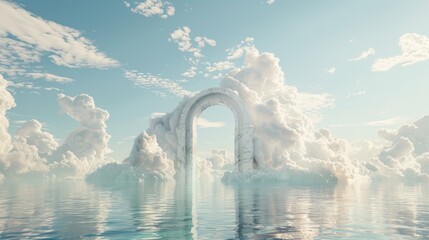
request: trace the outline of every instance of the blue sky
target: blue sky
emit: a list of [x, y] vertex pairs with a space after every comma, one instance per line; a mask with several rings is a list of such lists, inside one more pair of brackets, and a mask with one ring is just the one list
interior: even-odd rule
[[[164, 16], [140, 12], [135, 8], [146, 1], [129, 2], [129, 7], [122, 1], [71, 1], [46, 0], [42, 1], [8, 1], [40, 18], [78, 31], [80, 35], [89, 41], [88, 45], [97, 49], [96, 54], [99, 58], [87, 63], [73, 59], [66, 63], [54, 62], [50, 57], [55, 47], [49, 46], [40, 51], [40, 60], [22, 62], [6, 56], [5, 51], [16, 56], [3, 39], [20, 39], [6, 30], [8, 25], [13, 27], [17, 20], [8, 19], [2, 12], [5, 8], [0, 8], [0, 47], [5, 50], [0, 52], [0, 73], [16, 86], [11, 86], [17, 106], [8, 112], [12, 132], [25, 120], [34, 118], [44, 123], [45, 128], [61, 140], [78, 124], [58, 110], [57, 94], [61, 92], [72, 97], [85, 92], [93, 97], [98, 107], [105, 109], [110, 113], [107, 130], [112, 136], [110, 144], [116, 158], [126, 158], [132, 143], [132, 138], [148, 127], [148, 119], [153, 112], [171, 112], [182, 98], [176, 89], [193, 92], [218, 85], [220, 80], [206, 75], [208, 63], [227, 61], [227, 50], [235, 47], [246, 38], [254, 38], [252, 44], [262, 52], [273, 52], [280, 60], [280, 65], [285, 73], [285, 83], [295, 86], [301, 91], [329, 95], [334, 101], [333, 106], [323, 109], [315, 126], [331, 129], [336, 136], [352, 140], [376, 138], [379, 127], [395, 128], [404, 123], [414, 121], [428, 114], [429, 90], [429, 26], [429, 2], [424, 0], [408, 1], [301, 1], [277, 0], [271, 3], [262, 0], [230, 1], [163, 1], [163, 8], [174, 7], [174, 13]], [[225, 122], [227, 126], [221, 131], [217, 128], [204, 128], [199, 131], [200, 147], [205, 151], [213, 147], [202, 143], [218, 142], [216, 147], [227, 148], [232, 141], [233, 118], [227, 109], [215, 107], [203, 113], [202, 117], [212, 122]], [[374, 69], [374, 63], [379, 59], [385, 60], [402, 54], [399, 42], [404, 35], [412, 47], [411, 52], [419, 52], [410, 57], [400, 59], [387, 70]], [[171, 34], [188, 27], [192, 51], [180, 51]], [[48, 76], [37, 77], [34, 73], [51, 74], [62, 77], [61, 83], [49, 81]], [[145, 84], [136, 84], [135, 79], [125, 74], [134, 71], [145, 79]], [[193, 78], [181, 75], [192, 67], [196, 67], [197, 73]], [[198, 48], [196, 36], [206, 37], [205, 47]], [[20, 74], [5, 71], [13, 66], [22, 69]], [[41, 24], [34, 23], [30, 28], [37, 32]], [[233, 61], [238, 67], [244, 61], [240, 58]], [[200, 52], [203, 57], [194, 57], [195, 51]], [[31, 87], [19, 87], [24, 82]], [[170, 87], [158, 87], [166, 82]], [[362, 55], [361, 60], [351, 60]], [[42, 88], [58, 88], [53, 90], [46, 90]], [[227, 141], [211, 141], [216, 140], [231, 139]], [[194, 62], [188, 60], [191, 56]]]

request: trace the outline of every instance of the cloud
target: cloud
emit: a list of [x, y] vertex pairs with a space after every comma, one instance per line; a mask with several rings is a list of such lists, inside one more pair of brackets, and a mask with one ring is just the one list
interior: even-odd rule
[[52, 134], [49, 133], [42, 130], [42, 124], [38, 121], [34, 119], [24, 122], [21, 127], [18, 128], [15, 135], [26, 139], [26, 143], [30, 145], [35, 145], [38, 150], [39, 154], [43, 156], [50, 155], [59, 145]]
[[108, 143], [111, 137], [106, 130], [107, 127], [106, 122], [109, 118], [109, 114], [106, 110], [96, 107], [94, 100], [91, 96], [85, 94], [81, 94], [74, 97], [67, 96], [63, 94], [58, 94], [58, 101], [61, 111], [65, 113], [79, 123], [79, 127], [73, 130], [67, 137], [62, 145], [57, 148], [49, 159], [50, 165], [49, 165], [51, 173], [60, 177], [76, 176], [81, 177], [112, 161], [107, 155], [111, 152]]
[[403, 66], [408, 66], [419, 62], [429, 60], [429, 37], [415, 33], [406, 33], [400, 37], [399, 41], [399, 45], [401, 49], [401, 54], [392, 57], [384, 58], [380, 58], [375, 61], [372, 66], [372, 71], [387, 71], [394, 67], [398, 65]]
[[0, 155], [7, 152], [11, 150], [12, 147], [11, 142], [11, 137], [8, 132], [9, 122], [7, 118], [6, 117], [6, 112], [12, 108], [16, 106], [13, 96], [11, 95], [7, 89], [8, 83], [3, 77], [0, 73]]
[[[56, 91], [61, 91], [61, 89], [53, 87], [41, 87], [36, 85], [32, 82], [13, 82], [9, 81], [8, 84], [8, 85], [10, 88], [21, 89], [34, 90], [32, 91], [37, 92], [37, 90]], [[15, 92], [13, 91], [11, 90], [11, 92]]]
[[38, 121], [34, 119], [25, 122], [16, 130], [16, 134], [12, 136], [8, 133], [9, 122], [6, 116], [6, 111], [14, 107], [15, 103], [13, 98], [6, 88], [8, 83], [0, 74], [0, 175], [3, 180], [19, 176], [20, 178], [33, 177], [41, 177], [46, 176], [51, 177], [80, 178], [100, 167], [113, 161], [106, 155], [112, 151], [108, 146], [108, 142], [110, 138], [106, 131], [106, 122], [109, 116], [108, 112], [102, 109], [96, 107], [92, 97], [84, 94], [73, 97], [66, 96], [62, 94], [57, 95], [61, 110], [78, 122], [80, 126], [70, 133], [61, 146], [53, 135], [43, 130], [43, 125]]
[[213, 169], [224, 169], [228, 168], [228, 170], [233, 170], [234, 165], [233, 158], [227, 151], [218, 149], [212, 149], [211, 152], [212, 156], [206, 159], [208, 161], [211, 163]]
[[358, 57], [352, 58], [351, 57], [350, 61], [356, 61], [365, 59], [369, 57], [370, 56], [375, 55], [375, 49], [371, 48], [368, 49], [368, 50], [361, 52], [361, 53]]
[[324, 69], [326, 73], [333, 74], [335, 73], [336, 69], [335, 67], [329, 67], [331, 68], [326, 68]]
[[175, 172], [174, 167], [174, 163], [162, 149], [159, 145], [157, 141], [156, 136], [152, 135], [148, 135], [145, 131], [136, 138], [132, 149], [129, 157], [123, 161], [124, 163], [129, 164], [134, 167], [140, 168], [140, 169], [149, 174], [154, 174], [156, 178], [165, 179], [173, 179]]
[[364, 125], [369, 126], [375, 127], [374, 126], [380, 127], [384, 126], [395, 125], [406, 122], [408, 120], [403, 116], [399, 116], [395, 117], [379, 120], [372, 121], [368, 122]]
[[381, 150], [377, 158], [373, 163], [375, 171], [380, 175], [392, 179], [400, 177], [408, 181], [429, 181], [429, 116], [425, 116], [421, 119], [411, 124], [404, 124], [397, 130], [389, 130], [383, 129], [379, 130], [379, 135], [389, 142], [389, 144]]
[[132, 4], [126, 1], [124, 3], [127, 8], [131, 8], [131, 12], [142, 15], [146, 17], [158, 16], [164, 19], [174, 15], [175, 13], [175, 9], [173, 5], [169, 2], [164, 0], [145, 0], [147, 1], [133, 3], [134, 7], [131, 7]]
[[227, 49], [226, 51], [228, 55], [227, 58], [227, 60], [235, 60], [242, 57], [246, 51], [250, 51], [255, 48], [253, 41], [254, 43], [254, 38], [250, 37], [248, 37], [243, 40], [236, 46], [232, 48]]
[[213, 46], [211, 47], [216, 46], [216, 41], [212, 39], [210, 39], [206, 37], [201, 37], [199, 36], [195, 37], [193, 41], [192, 40], [190, 35], [191, 31], [189, 27], [186, 26], [179, 28], [174, 31], [170, 34], [170, 40], [178, 44], [178, 49], [183, 52], [188, 52], [192, 54], [192, 57], [197, 59], [203, 57], [202, 50], [206, 45]]
[[347, 98], [359, 96], [365, 95], [366, 93], [366, 91], [362, 90], [356, 92], [350, 93], [345, 97]]
[[266, 3], [270, 5], [274, 3], [276, 1], [274, 0], [265, 0]]
[[222, 71], [231, 69], [235, 66], [234, 65], [231, 61], [219, 61], [221, 62], [217, 62], [210, 64], [209, 62], [208, 65], [210, 65], [206, 67], [206, 70], [209, 72]]
[[106, 68], [118, 66], [120, 64], [115, 60], [108, 57], [97, 49], [90, 40], [84, 37], [80, 31], [59, 24], [34, 15], [17, 5], [7, 1], [0, 1], [0, 8], [1, 12], [0, 19], [0, 71], [10, 76], [25, 73], [32, 63], [39, 63], [43, 56], [48, 56], [51, 61], [56, 65], [74, 68], [82, 67], [99, 68]]
[[145, 88], [150, 89], [158, 89], [172, 93], [178, 96], [185, 96], [192, 95], [192, 92], [189, 91], [182, 88], [178, 83], [173, 81], [169, 79], [159, 77], [159, 76], [148, 73], [141, 73], [134, 70], [131, 71], [125, 70], [123, 75], [129, 80], [133, 81], [134, 85]]
[[191, 67], [186, 71], [183, 74], [182, 72], [182, 76], [190, 78], [195, 77], [197, 69], [197, 67], [193, 66]]
[[225, 122], [213, 122], [201, 117], [199, 117], [197, 122], [197, 126], [200, 128], [220, 128], [225, 126]]
[[34, 72], [32, 73], [26, 73], [25, 75], [30, 77], [34, 79], [43, 79], [49, 82], [64, 83], [69, 83], [73, 82], [73, 79], [56, 75], [55, 74], [45, 73], [38, 73]]

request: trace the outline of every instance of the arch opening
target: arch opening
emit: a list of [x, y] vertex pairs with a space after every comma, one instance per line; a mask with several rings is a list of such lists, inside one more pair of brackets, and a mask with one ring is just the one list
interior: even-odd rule
[[222, 105], [215, 105], [204, 110], [196, 120], [196, 132], [194, 132], [194, 136], [196, 139], [194, 153], [198, 159], [198, 162], [203, 161], [202, 165], [210, 164], [213, 169], [234, 171], [234, 151], [235, 147], [234, 143], [235, 119], [230, 109]]

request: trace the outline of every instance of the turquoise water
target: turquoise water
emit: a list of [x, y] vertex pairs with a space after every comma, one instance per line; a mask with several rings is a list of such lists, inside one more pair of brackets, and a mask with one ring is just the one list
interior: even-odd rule
[[287, 186], [279, 183], [273, 184], [259, 184], [225, 185], [219, 182], [200, 184], [192, 193], [172, 183], [149, 183], [120, 185], [113, 187], [101, 187], [82, 182], [34, 182], [32, 183], [5, 183], [0, 186], [0, 239], [7, 239], [74, 239], [78, 238], [99, 239], [283, 239], [429, 239], [429, 186], [422, 184], [407, 185], [399, 184], [343, 185], [320, 187], [309, 187]]

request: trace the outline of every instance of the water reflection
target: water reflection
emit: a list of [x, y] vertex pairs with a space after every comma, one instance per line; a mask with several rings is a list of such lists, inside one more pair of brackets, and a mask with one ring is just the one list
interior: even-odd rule
[[263, 239], [269, 238], [288, 239], [299, 239], [332, 238], [336, 239], [357, 238], [366, 238], [383, 239], [387, 238], [416, 239], [429, 239], [429, 189], [427, 185], [382, 184], [362, 185], [340, 185], [332, 187], [293, 187], [280, 184], [246, 184], [227, 186], [219, 182], [215, 182], [195, 184], [194, 189], [172, 183], [152, 183], [119, 185], [110, 188], [93, 186], [82, 182], [50, 182], [12, 183], [0, 185], [0, 238], [82, 238], [102, 239], [119, 237], [129, 239]]

